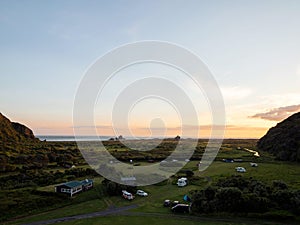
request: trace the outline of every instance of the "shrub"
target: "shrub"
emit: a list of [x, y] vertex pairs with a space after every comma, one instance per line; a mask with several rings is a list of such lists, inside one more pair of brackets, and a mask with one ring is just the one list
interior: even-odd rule
[[287, 184], [284, 182], [280, 180], [276, 180], [271, 184], [273, 184], [273, 188], [277, 189], [278, 190], [284, 190], [288, 188]]
[[240, 211], [241, 207], [241, 199], [242, 193], [238, 188], [234, 187], [226, 187], [224, 188], [220, 188], [216, 194], [218, 211], [238, 212]]

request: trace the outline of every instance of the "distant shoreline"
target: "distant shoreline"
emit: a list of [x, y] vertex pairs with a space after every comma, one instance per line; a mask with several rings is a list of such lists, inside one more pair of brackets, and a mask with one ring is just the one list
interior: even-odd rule
[[[37, 138], [42, 141], [47, 140], [45, 141], [54, 142], [67, 142], [72, 141], [70, 142], [81, 141], [99, 141], [99, 137], [101, 141], [107, 141], [111, 138], [113, 138], [113, 136], [99, 136], [101, 137], [95, 136], [77, 136], [75, 141], [75, 136], [67, 135], [36, 135]], [[155, 139], [157, 140], [161, 140], [165, 138], [174, 138], [172, 137], [156, 137], [152, 138], [146, 137], [137, 137], [139, 141], [140, 140], [151, 140]], [[224, 140], [257, 140], [260, 138], [224, 138]], [[187, 140], [189, 139], [193, 140], [197, 139], [197, 138], [193, 138], [187, 137], [186, 138], [182, 138], [183, 140]], [[125, 137], [125, 140], [136, 140], [136, 139]], [[209, 139], [206, 137], [202, 137], [204, 138], [198, 138], [200, 140], [205, 140]]]

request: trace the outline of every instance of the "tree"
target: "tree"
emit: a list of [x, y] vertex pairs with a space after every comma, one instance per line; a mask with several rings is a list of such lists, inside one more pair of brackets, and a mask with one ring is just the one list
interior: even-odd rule
[[242, 193], [238, 188], [234, 187], [227, 187], [225, 188], [220, 188], [216, 196], [217, 200], [218, 210], [221, 211], [236, 212], [240, 211], [241, 207], [241, 199]]

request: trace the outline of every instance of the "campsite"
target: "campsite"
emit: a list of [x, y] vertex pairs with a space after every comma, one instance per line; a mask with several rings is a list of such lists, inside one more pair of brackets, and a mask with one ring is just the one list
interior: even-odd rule
[[181, 0], [124, 0], [108, 1], [102, 0], [78, 1], [1, 0], [0, 6], [0, 224], [5, 225], [176, 225], [252, 224], [275, 225], [300, 224], [300, 10], [300, 0], [229, 1]]
[[[13, 190], [3, 190], [3, 193], [7, 193], [7, 197], [1, 196], [7, 200], [2, 202], [1, 207], [10, 206], [4, 210], [8, 213], [2, 219], [8, 220], [7, 224], [20, 224], [46, 220], [102, 211], [110, 209], [117, 209], [120, 207], [135, 207], [122, 213], [131, 215], [135, 220], [139, 221], [139, 215], [150, 214], [175, 216], [179, 213], [173, 213], [170, 207], [164, 207], [164, 201], [169, 198], [172, 202], [177, 201], [182, 204], [192, 204], [184, 199], [186, 195], [191, 199], [198, 192], [218, 183], [222, 180], [232, 177], [239, 180], [246, 179], [256, 180], [270, 186], [277, 180], [287, 185], [291, 190], [300, 188], [300, 182], [297, 178], [300, 174], [299, 164], [291, 162], [284, 162], [275, 160], [270, 154], [261, 152], [261, 157], [256, 157], [250, 152], [242, 149], [246, 147], [254, 150], [256, 140], [225, 140], [215, 160], [207, 170], [200, 172], [198, 169], [199, 160], [192, 159], [201, 154], [200, 150], [201, 146], [205, 146], [206, 140], [200, 140], [198, 146], [198, 151], [196, 150], [194, 155], [178, 173], [166, 180], [160, 183], [148, 186], [128, 189], [105, 180], [104, 178], [95, 173], [90, 172], [89, 166], [82, 163], [80, 159], [72, 162], [77, 168], [67, 168], [63, 166], [51, 167], [45, 167], [39, 171], [39, 185], [16, 188]], [[50, 174], [59, 171], [60, 177], [57, 181], [68, 181], [89, 179], [93, 180], [93, 188], [83, 192], [78, 193], [71, 197], [65, 194], [55, 194], [55, 188], [58, 184], [42, 185], [43, 173]], [[262, 221], [271, 217], [295, 220], [297, 216], [290, 212], [277, 211], [271, 210], [263, 214], [251, 213], [241, 215], [251, 222], [252, 218], [259, 216]], [[116, 148], [118, 150], [120, 159], [124, 160], [128, 157], [127, 150], [123, 150], [118, 142], [107, 142], [111, 152], [115, 153]], [[28, 204], [28, 198], [35, 198], [30, 202], [31, 211], [23, 211], [17, 207], [13, 208], [13, 196], [18, 196], [19, 202], [24, 202], [21, 204]], [[73, 146], [73, 143], [52, 143], [43, 143], [44, 146], [60, 146], [57, 152], [63, 152]], [[79, 224], [87, 224], [91, 221], [108, 221], [113, 218], [113, 214], [108, 216], [89, 219], [78, 220]], [[135, 166], [146, 165], [150, 165], [154, 162], [134, 159]], [[128, 194], [133, 192], [134, 198], [129, 201], [122, 197], [122, 190], [126, 190]], [[178, 186], [178, 181], [185, 176], [188, 184], [181, 187]], [[223, 158], [243, 159], [242, 161], [227, 163], [223, 161]], [[165, 140], [160, 148], [166, 148], [172, 146], [171, 140]], [[203, 212], [199, 214], [207, 218], [209, 224], [209, 217], [218, 215], [212, 212], [203, 214]], [[138, 189], [142, 190], [148, 194], [147, 198], [136, 194]], [[34, 201], [46, 201], [53, 203], [50, 205], [44, 202], [44, 206], [40, 204], [35, 206]], [[242, 167], [246, 169], [246, 173], [240, 173], [235, 170], [236, 167]], [[185, 216], [197, 217], [198, 213], [195, 211]], [[260, 165], [257, 167], [252, 167], [251, 165], [254, 161]], [[74, 221], [66, 221], [61, 224], [73, 224]], [[230, 219], [233, 222], [239, 223], [239, 219]], [[226, 222], [228, 218], [218, 217], [222, 223], [222, 218]], [[161, 151], [158, 151], [158, 156], [161, 157]], [[11, 173], [11, 176], [15, 176], [16, 172]], [[231, 213], [227, 211], [226, 215], [230, 216]], [[155, 161], [156, 155], [152, 154]], [[122, 216], [117, 219], [122, 221]], [[168, 224], [173, 224], [171, 219]], [[236, 146], [242, 146], [239, 150]], [[26, 179], [24, 185], [28, 185]], [[1, 179], [7, 178], [2, 175]], [[22, 191], [24, 195], [19, 195]], [[192, 220], [190, 224], [195, 223]]]

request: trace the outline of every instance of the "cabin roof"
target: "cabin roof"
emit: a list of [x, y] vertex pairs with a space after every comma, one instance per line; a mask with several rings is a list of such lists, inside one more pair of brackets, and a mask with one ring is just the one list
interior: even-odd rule
[[92, 181], [94, 180], [88, 179], [84, 179], [86, 180], [78, 181], [71, 181], [64, 183], [56, 185], [57, 186], [66, 186], [70, 188], [79, 187], [77, 186], [86, 185], [94, 182]]
[[82, 185], [81, 182], [77, 181], [69, 181], [71, 182], [67, 182], [61, 185], [64, 185], [71, 188], [77, 187]]

